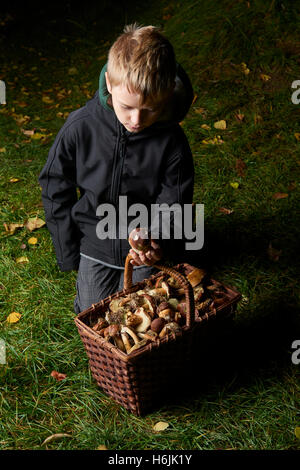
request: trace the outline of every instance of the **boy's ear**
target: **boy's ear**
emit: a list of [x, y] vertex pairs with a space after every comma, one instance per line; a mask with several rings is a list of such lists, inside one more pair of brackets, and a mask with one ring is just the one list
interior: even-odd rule
[[108, 74], [109, 73], [105, 72], [106, 83], [108, 91], [111, 95], [112, 92], [112, 88], [108, 77]]

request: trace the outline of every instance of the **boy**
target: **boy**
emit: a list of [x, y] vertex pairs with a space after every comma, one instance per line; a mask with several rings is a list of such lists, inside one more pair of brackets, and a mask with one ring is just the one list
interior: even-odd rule
[[[97, 209], [104, 204], [112, 204], [118, 213], [120, 196], [126, 196], [128, 208], [135, 204], [142, 204], [150, 210], [152, 204], [176, 204], [192, 203], [194, 170], [191, 152], [186, 138], [178, 123], [185, 117], [193, 98], [193, 90], [187, 75], [176, 61], [172, 46], [155, 26], [140, 27], [135, 24], [126, 27], [109, 51], [108, 62], [101, 71], [98, 90], [93, 98], [83, 107], [71, 113], [56, 138], [50, 150], [47, 162], [39, 177], [47, 225], [52, 237], [58, 264], [62, 271], [78, 270], [74, 308], [76, 314], [111, 294], [122, 289], [125, 259], [130, 248], [127, 238], [118, 237], [118, 229], [114, 237], [100, 239], [97, 227], [103, 216]], [[167, 255], [173, 255], [170, 240], [151, 240], [151, 249], [146, 253], [138, 254], [131, 249], [134, 283], [146, 278], [156, 270], [151, 266]], [[128, 223], [134, 219], [128, 216]], [[77, 189], [81, 193], [78, 200]]]

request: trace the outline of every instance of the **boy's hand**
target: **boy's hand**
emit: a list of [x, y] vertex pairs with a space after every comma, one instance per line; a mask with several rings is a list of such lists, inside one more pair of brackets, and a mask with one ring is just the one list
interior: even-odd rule
[[151, 248], [145, 253], [144, 254], [141, 250], [138, 255], [132, 248], [129, 252], [132, 258], [132, 260], [130, 261], [132, 265], [137, 266], [146, 265], [150, 266], [154, 264], [159, 260], [162, 258], [162, 251], [159, 245], [153, 240], [151, 240]]

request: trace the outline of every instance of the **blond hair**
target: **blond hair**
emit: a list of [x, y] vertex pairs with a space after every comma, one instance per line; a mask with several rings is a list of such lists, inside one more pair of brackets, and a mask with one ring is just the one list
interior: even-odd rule
[[108, 56], [107, 72], [111, 86], [124, 85], [131, 92], [140, 93], [143, 103], [149, 98], [154, 98], [162, 96], [173, 90], [174, 83], [176, 75], [176, 63], [174, 50], [168, 39], [163, 36], [160, 28], [153, 26], [140, 26], [135, 23], [134, 24], [125, 26], [123, 34], [120, 35], [110, 48]]

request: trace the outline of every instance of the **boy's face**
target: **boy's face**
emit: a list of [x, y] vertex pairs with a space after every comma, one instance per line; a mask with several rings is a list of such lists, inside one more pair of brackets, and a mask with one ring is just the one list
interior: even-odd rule
[[144, 105], [140, 106], [140, 94], [136, 93], [130, 93], [124, 85], [112, 86], [111, 85], [106, 71], [106, 82], [108, 91], [111, 95], [113, 108], [118, 119], [129, 132], [136, 133], [141, 131], [152, 124], [157, 121], [170, 95], [155, 101], [148, 100]]

